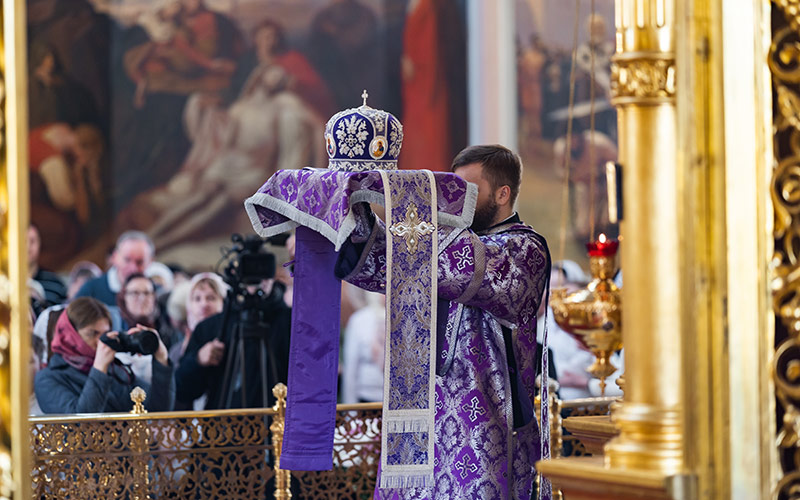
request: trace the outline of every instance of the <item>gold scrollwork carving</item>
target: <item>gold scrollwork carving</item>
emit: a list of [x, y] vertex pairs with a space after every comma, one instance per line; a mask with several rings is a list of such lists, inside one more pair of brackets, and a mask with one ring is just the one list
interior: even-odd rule
[[779, 481], [772, 496], [779, 500], [797, 498], [800, 493], [800, 0], [773, 0], [773, 4], [783, 12], [785, 21], [777, 17], [772, 27], [772, 40], [767, 60], [773, 79], [773, 114], [775, 165], [770, 186], [774, 210], [774, 228], [775, 250], [772, 261], [772, 273], [773, 309], [776, 316], [775, 352], [772, 363], [772, 376], [778, 401], [777, 416], [780, 426], [775, 442], [778, 448], [783, 477]]
[[787, 82], [796, 83], [800, 82], [800, 35], [790, 27], [786, 27], [774, 35], [770, 48], [768, 63], [770, 69], [774, 77], [780, 80]]
[[675, 62], [673, 58], [663, 57], [640, 57], [638, 58], [615, 58], [612, 63], [611, 90], [613, 104], [623, 104], [627, 102], [672, 102], [675, 98], [676, 85]]
[[790, 24], [790, 28], [796, 31], [800, 31], [800, 0], [774, 0], [774, 4], [779, 7], [784, 14], [788, 23]]

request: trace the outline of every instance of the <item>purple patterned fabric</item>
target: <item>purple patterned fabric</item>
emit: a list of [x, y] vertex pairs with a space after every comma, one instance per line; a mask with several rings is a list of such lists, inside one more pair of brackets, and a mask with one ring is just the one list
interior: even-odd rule
[[[530, 417], [518, 428], [514, 428], [511, 383], [502, 328], [511, 328], [511, 343], [518, 369], [519, 393], [525, 407], [531, 407], [535, 394], [536, 353], [535, 314], [545, 287], [548, 267], [546, 244], [527, 225], [507, 224], [479, 236], [466, 229], [470, 225], [478, 191], [451, 173], [437, 173], [438, 241], [438, 295], [448, 316], [436, 350], [434, 486], [425, 488], [376, 489], [375, 498], [418, 499], [446, 499], [455, 498], [530, 499], [534, 473], [534, 464], [543, 449], [536, 420]], [[387, 269], [385, 228], [380, 220], [373, 227], [349, 208], [359, 202], [383, 203], [383, 184], [379, 172], [334, 172], [318, 169], [280, 171], [244, 203], [254, 227], [261, 236], [272, 236], [303, 224], [330, 240], [337, 250], [353, 231], [367, 246], [356, 269], [345, 279], [367, 290], [385, 291]], [[407, 443], [424, 438], [412, 432], [394, 439], [387, 448], [413, 450]], [[410, 452], [396, 456], [406, 462], [420, 461], [427, 457]]]
[[[329, 470], [332, 462], [332, 434], [338, 342], [339, 283], [333, 278], [333, 265], [336, 255], [326, 239], [338, 246], [352, 234], [354, 239], [368, 239], [375, 233], [363, 217], [355, 217], [359, 202], [384, 203], [382, 172], [341, 172], [308, 168], [301, 170], [278, 171], [244, 204], [255, 230], [263, 236], [270, 236], [298, 226], [297, 243], [295, 270], [295, 285], [286, 426], [282, 462], [284, 468], [299, 470]], [[443, 225], [438, 228], [440, 237], [454, 237], [457, 233], [455, 229], [471, 225], [477, 194], [477, 188], [451, 173], [428, 174], [435, 179], [435, 195], [428, 197], [438, 200], [435, 220]], [[410, 438], [401, 436], [385, 448], [398, 450], [392, 455], [392, 463], [427, 461], [432, 453], [432, 445], [426, 457], [408, 451], [407, 443], [419, 441], [421, 434]], [[392, 175], [413, 176], [420, 172], [393, 172]], [[382, 258], [385, 273], [385, 254]]]
[[430, 171], [381, 171], [385, 189], [386, 223], [390, 229], [386, 234], [387, 315], [386, 364], [382, 420], [381, 486], [405, 488], [431, 486], [434, 478], [433, 447], [435, 369], [436, 291], [433, 283], [436, 278], [437, 253], [436, 212], [431, 209], [435, 202], [435, 181]]
[[[383, 182], [379, 171], [357, 172], [334, 171], [307, 167], [301, 170], [282, 170], [277, 172], [252, 196], [245, 201], [245, 207], [254, 228], [259, 235], [267, 237], [284, 232], [300, 225], [310, 227], [330, 240], [338, 250], [357, 224], [350, 207], [359, 202], [384, 203]], [[441, 225], [461, 228], [468, 227], [471, 223], [477, 196], [477, 188], [451, 173], [438, 172], [434, 174], [437, 185], [436, 195], [439, 221]]]
[[[516, 224], [501, 226], [479, 236], [468, 230], [462, 231], [439, 255], [439, 298], [451, 301], [444, 345], [437, 347], [439, 368], [436, 379], [435, 478], [433, 487], [410, 489], [376, 489], [375, 499], [446, 499], [459, 498], [530, 499], [535, 472], [533, 463], [540, 458], [539, 428], [534, 417], [514, 430], [510, 379], [502, 330], [503, 325], [512, 329], [512, 344], [521, 382], [520, 396], [530, 408], [535, 396], [536, 350], [535, 315], [546, 284], [548, 260], [546, 246], [527, 225]], [[370, 290], [382, 290], [385, 277], [381, 256], [386, 250], [382, 233], [385, 229], [379, 220], [369, 240], [368, 256], [362, 258], [361, 266], [345, 279]]]
[[280, 466], [287, 470], [328, 470], [332, 468], [333, 444], [336, 404], [336, 372], [338, 364], [339, 337], [330, 333], [338, 331], [340, 319], [340, 299], [341, 283], [332, 272], [337, 256], [330, 242], [311, 229], [300, 227], [296, 233], [296, 256], [294, 273], [295, 285], [293, 300], [292, 316], [286, 420]]

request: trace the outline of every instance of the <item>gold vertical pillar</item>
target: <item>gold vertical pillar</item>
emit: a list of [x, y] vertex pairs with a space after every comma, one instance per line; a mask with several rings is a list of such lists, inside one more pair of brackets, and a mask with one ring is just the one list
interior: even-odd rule
[[[768, 264], [771, 252], [772, 215], [768, 194], [773, 138], [769, 84], [764, 57], [767, 53], [770, 12], [763, 1], [720, 0], [617, 0], [617, 52], [614, 63], [614, 102], [619, 112], [624, 204], [622, 267], [624, 273], [623, 332], [626, 351], [626, 394], [612, 415], [621, 434], [606, 445], [604, 457], [542, 461], [536, 465], [570, 500], [629, 499], [728, 499], [783, 498], [774, 492], [776, 456], [771, 447], [775, 426], [768, 366], [773, 327], [769, 311]], [[783, 181], [776, 173], [773, 196], [785, 198], [791, 213], [797, 215], [797, 172], [794, 160]], [[791, 37], [784, 50], [772, 52], [797, 72], [797, 38]], [[796, 491], [795, 474], [779, 485], [788, 496]], [[796, 282], [783, 281], [790, 293], [788, 304], [797, 304]], [[796, 0], [780, 0], [797, 20]], [[797, 233], [793, 233], [787, 253], [797, 256]], [[794, 96], [788, 117], [796, 122], [798, 98]], [[786, 365], [796, 388], [798, 363]], [[783, 270], [785, 279], [797, 280], [796, 267]], [[787, 319], [796, 322], [797, 312], [789, 306]], [[800, 144], [800, 132], [788, 143]], [[776, 223], [786, 218], [778, 211]]]
[[27, 422], [28, 405], [31, 383], [28, 376], [30, 340], [29, 298], [27, 288], [27, 271], [26, 240], [29, 212], [29, 197], [27, 155], [27, 85], [25, 0], [2, 0], [2, 55], [0, 61], [3, 117], [0, 153], [0, 306], [2, 313], [0, 328], [0, 474], [0, 497], [6, 497], [11, 489], [15, 498], [31, 498], [30, 451]]
[[605, 459], [608, 466], [656, 471], [666, 474], [678, 474], [683, 467], [681, 405], [682, 378], [680, 334], [682, 330], [681, 279], [680, 267], [682, 223], [680, 209], [681, 177], [677, 164], [677, 116], [675, 96], [675, 8], [673, 0], [618, 0], [616, 4], [617, 48], [612, 67], [612, 102], [617, 106], [619, 123], [619, 160], [623, 167], [624, 238], [621, 260], [624, 275], [623, 298], [623, 330], [626, 365], [626, 388], [624, 402], [613, 410], [613, 419], [621, 433], [605, 447]]

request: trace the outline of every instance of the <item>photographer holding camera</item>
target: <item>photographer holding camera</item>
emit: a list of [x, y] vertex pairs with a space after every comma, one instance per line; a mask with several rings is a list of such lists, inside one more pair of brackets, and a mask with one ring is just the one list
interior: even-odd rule
[[201, 397], [206, 409], [262, 407], [271, 404], [271, 388], [278, 382], [286, 382], [288, 371], [288, 351], [291, 322], [291, 310], [284, 299], [285, 285], [275, 280], [275, 257], [263, 249], [264, 241], [254, 236], [245, 239], [238, 235], [232, 237], [235, 245], [224, 257], [233, 256], [224, 272], [230, 290], [226, 297], [223, 311], [199, 323], [194, 330], [176, 372], [176, 398], [179, 406], [190, 405]]
[[[174, 405], [175, 389], [173, 369], [169, 362], [166, 348], [156, 331], [140, 325], [135, 326], [124, 333], [110, 331], [111, 317], [106, 306], [91, 297], [82, 297], [73, 301], [61, 314], [56, 324], [52, 345], [52, 356], [47, 367], [37, 374], [35, 380], [35, 392], [43, 413], [88, 413], [129, 411], [133, 405], [130, 398], [130, 391], [136, 386], [142, 386], [147, 392], [146, 408], [151, 411], [170, 411]], [[117, 352], [153, 355], [152, 368], [153, 378], [151, 387], [136, 378], [130, 368], [114, 358]]]

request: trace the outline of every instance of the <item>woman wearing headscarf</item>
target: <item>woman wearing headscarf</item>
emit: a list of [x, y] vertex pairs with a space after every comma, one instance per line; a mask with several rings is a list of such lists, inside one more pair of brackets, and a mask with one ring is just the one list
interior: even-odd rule
[[[183, 340], [172, 346], [169, 351], [170, 359], [177, 369], [190, 341], [197, 325], [208, 318], [222, 312], [226, 295], [229, 287], [218, 274], [205, 272], [195, 275], [189, 283], [185, 304], [186, 318], [183, 324], [184, 336]], [[203, 355], [198, 357], [198, 362], [203, 366], [215, 366], [222, 361], [224, 353], [224, 344], [216, 338], [205, 344], [201, 349]], [[196, 401], [186, 401], [176, 400], [176, 410], [202, 409], [205, 407], [205, 399], [201, 398]]]
[[[170, 358], [176, 366], [185, 351], [195, 327], [204, 320], [218, 313], [222, 312], [225, 298], [227, 294], [228, 286], [220, 276], [214, 273], [204, 272], [195, 275], [190, 282], [186, 299], [186, 320], [183, 325], [184, 335], [183, 339], [171, 347], [169, 352]], [[223, 347], [217, 347], [216, 343], [210, 342], [208, 346], [204, 346], [204, 359], [215, 364], [221, 362]]]
[[168, 411], [173, 408], [175, 391], [174, 371], [167, 357], [167, 350], [159, 336], [159, 346], [152, 360], [153, 384], [149, 385], [135, 377], [131, 369], [115, 358], [116, 352], [99, 339], [107, 331], [110, 338], [115, 339], [120, 335], [133, 334], [148, 328], [139, 325], [123, 333], [110, 331], [111, 317], [107, 308], [101, 303], [91, 297], [82, 297], [74, 300], [62, 313], [56, 323], [52, 346], [52, 356], [47, 367], [35, 376], [35, 392], [43, 413], [84, 413], [129, 411], [133, 405], [130, 398], [130, 391], [136, 386], [141, 386], [147, 391], [146, 408], [151, 411]]

